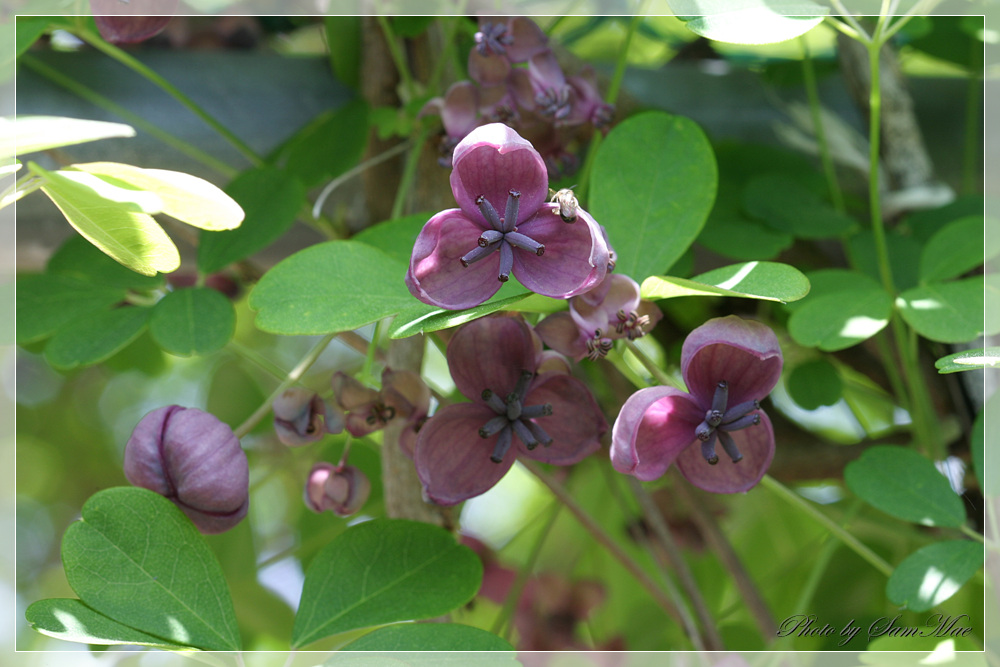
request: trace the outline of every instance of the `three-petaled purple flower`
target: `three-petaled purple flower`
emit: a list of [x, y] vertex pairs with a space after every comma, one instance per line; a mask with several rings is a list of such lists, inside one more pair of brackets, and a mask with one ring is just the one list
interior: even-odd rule
[[[645, 481], [660, 478], [673, 462], [691, 483], [707, 491], [721, 493], [744, 492], [756, 485], [768, 469], [774, 453], [774, 435], [770, 420], [758, 403], [770, 392], [780, 377], [783, 360], [777, 337], [765, 324], [730, 316], [710, 320], [690, 333], [682, 346], [681, 363], [682, 376], [691, 393], [664, 386], [643, 389], [632, 395], [623, 406], [613, 428], [611, 456], [615, 469]], [[720, 457], [715, 449], [719, 444], [726, 456]]]
[[593, 288], [606, 277], [610, 251], [599, 226], [587, 212], [579, 208], [575, 223], [567, 224], [560, 217], [557, 204], [548, 203], [548, 181], [545, 163], [531, 144], [506, 125], [495, 123], [476, 128], [455, 147], [450, 183], [459, 208], [442, 211], [431, 218], [416, 239], [405, 283], [413, 295], [425, 303], [453, 310], [473, 307], [487, 301], [513, 273], [526, 288], [543, 295], [558, 298], [569, 298]]
[[448, 364], [457, 389], [473, 402], [444, 406], [419, 431], [414, 458], [418, 475], [430, 500], [448, 506], [481, 494], [495, 485], [520, 457], [558, 465], [570, 465], [595, 452], [608, 426], [589, 390], [580, 380], [558, 371], [537, 372], [542, 358], [541, 343], [520, 317], [492, 316], [464, 324], [454, 335], [447, 349]]

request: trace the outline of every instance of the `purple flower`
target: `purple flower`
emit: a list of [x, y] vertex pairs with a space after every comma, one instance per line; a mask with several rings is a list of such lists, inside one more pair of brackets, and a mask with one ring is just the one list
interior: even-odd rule
[[210, 534], [224, 532], [239, 523], [247, 513], [249, 501], [249, 475], [247, 459], [236, 436], [228, 426], [212, 415], [197, 409], [173, 405], [154, 410], [142, 418], [135, 428], [126, 446], [124, 457], [124, 473], [131, 484], [157, 492], [174, 502], [194, 523], [201, 532]]
[[426, 420], [429, 409], [430, 391], [419, 375], [410, 371], [392, 371], [386, 367], [382, 375], [382, 388], [378, 391], [367, 387], [354, 378], [339, 371], [333, 375], [332, 382], [335, 403], [346, 412], [346, 428], [354, 437], [360, 437], [381, 429], [392, 419], [401, 419], [406, 424], [400, 434], [400, 446], [407, 455], [412, 457], [417, 432]]
[[340, 433], [344, 427], [343, 419], [339, 414], [323, 401], [319, 395], [304, 388], [294, 387], [287, 390], [273, 402], [274, 424], [279, 440], [287, 446], [299, 446], [320, 440], [328, 433]]
[[513, 273], [524, 286], [537, 293], [556, 298], [568, 298], [593, 288], [606, 276], [609, 250], [598, 225], [587, 212], [579, 208], [576, 224], [563, 223], [556, 204], [547, 203], [548, 185], [546, 165], [533, 146], [505, 124], [493, 123], [475, 129], [455, 147], [450, 182], [459, 208], [445, 210], [433, 216], [418, 234], [405, 281], [412, 294], [424, 303], [455, 310], [473, 307], [487, 301]]
[[578, 361], [585, 357], [594, 360], [604, 357], [611, 350], [614, 340], [624, 338], [633, 340], [644, 335], [662, 318], [662, 313], [656, 305], [640, 299], [640, 286], [628, 276], [617, 274], [608, 274], [604, 281], [595, 289], [569, 299], [569, 311], [552, 314], [541, 321], [535, 328], [536, 332], [549, 347]]
[[[107, 41], [114, 44], [124, 44], [141, 42], [154, 36], [164, 29], [177, 9], [178, 0], [135, 0], [131, 2], [120, 0], [90, 0], [91, 10], [100, 34]], [[158, 16], [149, 16], [144, 14], [162, 14]]]
[[326, 462], [321, 462], [314, 465], [309, 474], [304, 490], [304, 499], [307, 506], [316, 513], [332, 511], [339, 516], [345, 517], [355, 513], [363, 507], [370, 494], [370, 483], [366, 475], [356, 467], [348, 465], [335, 466]]
[[[615, 469], [645, 481], [660, 478], [674, 461], [684, 476], [693, 484], [709, 492], [732, 493], [745, 491], [755, 486], [768, 469], [774, 453], [774, 435], [770, 420], [759, 407], [759, 402], [770, 392], [780, 377], [783, 360], [777, 337], [766, 325], [731, 316], [710, 320], [690, 333], [682, 346], [681, 371], [690, 393], [664, 386], [643, 389], [632, 395], [623, 406], [613, 428], [611, 456]], [[720, 458], [716, 452], [716, 444], [720, 444], [726, 456]]]
[[418, 474], [428, 497], [438, 504], [451, 505], [483, 493], [499, 482], [519, 456], [557, 465], [571, 465], [599, 449], [599, 439], [607, 430], [607, 423], [586, 386], [574, 377], [561, 372], [537, 372], [542, 356], [529, 326], [519, 317], [493, 316], [476, 320], [460, 327], [450, 342], [447, 351], [448, 364], [457, 389], [473, 402], [448, 405], [439, 410], [419, 431], [414, 459]]

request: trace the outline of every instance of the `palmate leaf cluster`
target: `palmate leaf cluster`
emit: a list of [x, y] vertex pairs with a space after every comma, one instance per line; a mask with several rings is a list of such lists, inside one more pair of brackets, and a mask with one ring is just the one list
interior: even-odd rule
[[[380, 434], [351, 442], [350, 459], [373, 480], [372, 496], [356, 524], [307, 512], [300, 502], [303, 475], [313, 460], [337, 461], [349, 443], [341, 434], [299, 451], [278, 446], [266, 418], [243, 437], [254, 482], [250, 518], [227, 535], [202, 537], [173, 503], [143, 489], [122, 487], [120, 447], [142, 413], [166, 403], [198, 404], [235, 428], [246, 421], [317, 338], [335, 333], [371, 341], [367, 352], [336, 343], [300, 382], [323, 393], [332, 370], [345, 370], [371, 382], [394, 341], [424, 336], [423, 376], [443, 401], [457, 399], [441, 350], [448, 329], [495, 312], [520, 312], [531, 322], [567, 307], [510, 281], [487, 303], [461, 312], [442, 310], [417, 302], [403, 284], [413, 241], [433, 211], [410, 211], [351, 234], [342, 209], [315, 220], [308, 215], [320, 187], [360, 166], [370, 136], [417, 138], [432, 134], [435, 121], [418, 115], [431, 89], [397, 107], [370, 108], [360, 97], [315, 116], [253, 165], [213, 184], [183, 173], [110, 162], [70, 161], [50, 166], [36, 151], [58, 147], [70, 157], [79, 142], [129, 137], [130, 127], [50, 118], [18, 119], [17, 158], [27, 174], [10, 197], [49, 197], [75, 231], [39, 272], [18, 276], [17, 339], [31, 384], [19, 407], [19, 484], [19, 527], [34, 537], [23, 545], [28, 624], [46, 636], [91, 645], [124, 644], [175, 650], [305, 649], [510, 651], [526, 633], [514, 620], [526, 611], [476, 595], [492, 567], [558, 574], [569, 584], [598, 581], [602, 600], [572, 627], [580, 646], [608, 646], [619, 640], [630, 650], [690, 649], [690, 638], [621, 564], [565, 510], [548, 522], [554, 497], [520, 468], [453, 519], [498, 550], [498, 560], [485, 562], [440, 527], [386, 517]], [[900, 616], [902, 626], [922, 626], [930, 613], [973, 614], [958, 649], [982, 646], [983, 546], [966, 535], [982, 528], [982, 504], [955, 489], [984, 489], [984, 417], [954, 399], [955, 379], [997, 363], [997, 351], [980, 338], [1000, 332], [1000, 322], [986, 317], [983, 297], [997, 286], [983, 267], [1000, 249], [983, 242], [983, 199], [974, 191], [944, 206], [899, 215], [887, 229], [888, 258], [880, 256], [862, 182], [838, 205], [815, 157], [781, 147], [712, 136], [697, 118], [649, 107], [618, 118], [608, 134], [589, 141], [582, 204], [605, 228], [617, 255], [616, 271], [633, 277], [667, 315], [654, 333], [575, 370], [590, 385], [611, 423], [628, 392], [654, 381], [640, 354], [671, 374], [685, 333], [712, 316], [735, 313], [765, 321], [779, 333], [787, 365], [772, 399], [780, 418], [774, 476], [868, 548], [890, 568], [880, 572], [813, 519], [764, 487], [733, 497], [679, 496], [674, 475], [646, 486], [661, 506], [727, 649], [840, 650], [835, 636], [767, 637], [689, 503], [699, 503], [722, 529], [777, 622], [796, 614], [816, 614], [838, 628]], [[637, 31], [633, 65], [648, 65], [701, 36], [748, 77], [774, 81], [802, 58], [770, 59], [768, 50], [799, 38], [832, 43], [832, 32], [813, 3], [787, 3], [708, 18], [711, 2], [675, 3], [676, 18], [648, 18]], [[652, 573], [659, 567], [628, 486], [601, 454], [572, 467], [564, 487], [636, 563]], [[909, 50], [971, 69], [959, 47], [979, 38], [955, 21], [916, 18], [899, 36]], [[357, 90], [362, 24], [357, 17], [330, 17], [302, 27], [327, 35], [333, 77]], [[550, 32], [577, 56], [599, 60], [624, 19], [566, 16]], [[933, 450], [915, 425], [913, 382], [926, 383], [936, 412]], [[864, 636], [845, 648], [933, 650], [941, 638]], [[311, 238], [270, 266], [259, 264], [260, 253], [301, 237], [296, 220], [313, 226]], [[387, 22], [397, 39], [420, 37], [447, 18]], [[52, 28], [48, 22], [18, 21], [19, 55]], [[921, 366], [919, 379], [896, 367], [903, 344]], [[455, 26], [455, 49], [471, 48], [474, 22]], [[944, 473], [955, 468], [949, 451], [969, 462], [965, 480]], [[266, 571], [277, 562], [297, 574], [268, 580]], [[829, 54], [816, 59], [820, 71], [837, 71]], [[173, 240], [195, 245], [182, 261]], [[881, 271], [887, 258], [894, 281], [887, 287]], [[378, 188], [392, 199], [400, 182]], [[410, 623], [447, 615], [449, 623]]]

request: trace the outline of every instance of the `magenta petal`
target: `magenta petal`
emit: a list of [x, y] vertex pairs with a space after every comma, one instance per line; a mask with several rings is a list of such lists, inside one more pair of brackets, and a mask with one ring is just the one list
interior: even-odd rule
[[551, 415], [533, 419], [553, 441], [549, 446], [540, 445], [529, 451], [520, 440], [515, 437], [515, 443], [519, 456], [557, 465], [571, 465], [600, 449], [600, 438], [608, 429], [608, 425], [589, 390], [580, 380], [562, 373], [548, 373], [538, 376], [530, 388], [525, 401], [526, 405], [550, 404], [553, 409]]
[[510, 61], [498, 54], [483, 55], [476, 49], [471, 49], [468, 58], [468, 71], [470, 78], [481, 85], [487, 86], [500, 84], [506, 79], [511, 69]]
[[548, 178], [544, 161], [531, 144], [504, 123], [491, 123], [479, 127], [468, 134], [456, 147], [453, 154], [453, 169], [450, 179], [452, 190], [459, 207], [473, 220], [481, 220], [482, 216], [475, 202], [478, 196], [483, 195], [501, 215], [505, 209], [509, 190], [521, 192], [518, 225], [532, 215], [547, 198]]
[[481, 494], [493, 487], [507, 472], [516, 460], [510, 451], [499, 464], [490, 460], [498, 435], [487, 438], [480, 437], [478, 431], [495, 413], [483, 404], [462, 403], [450, 405], [440, 409], [423, 427], [418, 435], [414, 458], [418, 476], [431, 500], [442, 505], [452, 505]]
[[555, 298], [569, 298], [593, 288], [603, 280], [607, 273], [608, 249], [596, 224], [588, 213], [579, 208], [576, 222], [570, 225], [562, 221], [556, 204], [545, 204], [532, 218], [524, 222], [519, 231], [545, 246], [544, 254], [540, 256], [520, 250], [514, 253], [514, 274], [525, 287], [537, 293]]
[[623, 405], [614, 425], [612, 434], [611, 457], [614, 468], [620, 472], [633, 475], [644, 482], [661, 477], [678, 456], [695, 442], [695, 428], [704, 419], [704, 413], [692, 400], [688, 394], [672, 387], [659, 386], [640, 390], [633, 394]]
[[728, 405], [735, 405], [749, 400], [762, 399], [772, 390], [780, 377], [782, 365], [782, 353], [776, 336], [772, 330], [762, 323], [731, 315], [710, 320], [690, 333], [683, 344], [681, 358], [682, 374], [689, 391], [701, 405], [710, 405], [718, 382], [723, 380], [729, 383]]
[[578, 361], [587, 355], [586, 336], [581, 332], [573, 318], [566, 312], [559, 312], [547, 316], [536, 325], [534, 330], [549, 347]]
[[502, 315], [482, 318], [468, 323], [459, 328], [450, 341], [447, 350], [447, 358], [452, 377], [459, 391], [468, 398], [481, 404], [483, 391], [488, 388], [503, 398], [515, 388], [518, 379], [523, 371], [534, 372], [537, 364], [537, 355], [533, 338], [527, 325], [521, 318]]
[[450, 137], [462, 138], [478, 125], [477, 115], [478, 101], [477, 89], [471, 82], [462, 81], [454, 84], [448, 89], [440, 110], [443, 126]]
[[678, 468], [691, 483], [707, 491], [717, 493], [730, 493], [745, 492], [757, 484], [766, 472], [773, 458], [775, 446], [773, 428], [768, 416], [762, 411], [757, 411], [761, 418], [760, 424], [736, 431], [729, 432], [743, 457], [738, 463], [733, 463], [719, 444], [716, 449], [719, 459], [717, 464], [711, 465], [702, 457], [699, 446], [692, 447], [683, 452], [677, 459]]
[[532, 19], [525, 17], [516, 17], [511, 19], [508, 25], [509, 33], [514, 40], [506, 47], [507, 55], [511, 62], [519, 63], [527, 61], [537, 54], [547, 50], [548, 37]]
[[468, 218], [458, 209], [448, 209], [433, 216], [417, 236], [405, 281], [412, 294], [422, 302], [442, 308], [455, 310], [469, 308], [483, 303], [500, 289], [499, 272], [499, 255], [488, 257], [464, 267], [459, 259], [477, 246], [478, 240], [484, 229]]

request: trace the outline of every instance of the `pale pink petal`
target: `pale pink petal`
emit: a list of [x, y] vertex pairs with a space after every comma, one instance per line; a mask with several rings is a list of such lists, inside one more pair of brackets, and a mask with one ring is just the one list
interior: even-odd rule
[[481, 494], [493, 487], [507, 472], [515, 461], [514, 453], [509, 451], [500, 463], [494, 463], [490, 458], [499, 435], [486, 438], [479, 437], [478, 431], [495, 413], [483, 404], [464, 403], [450, 405], [440, 409], [423, 427], [418, 435], [414, 458], [418, 476], [430, 500], [442, 505], [452, 505]]
[[555, 298], [569, 298], [593, 288], [603, 280], [607, 272], [608, 248], [593, 218], [582, 209], [578, 210], [577, 221], [571, 224], [565, 223], [558, 214], [558, 205], [549, 203], [542, 206], [536, 215], [524, 222], [518, 230], [546, 247], [542, 256], [520, 250], [514, 253], [514, 274], [523, 285], [534, 292]]
[[[611, 451], [611, 459], [616, 471], [633, 475], [644, 482], [661, 477], [682, 452], [696, 442], [695, 428], [704, 418], [704, 411], [693, 402], [690, 395], [672, 387], [659, 386], [640, 390], [633, 394], [623, 405], [613, 428]], [[699, 455], [701, 448], [695, 447]]]
[[622, 310], [627, 314], [638, 310], [640, 299], [639, 285], [630, 277], [620, 274], [608, 274], [602, 283], [608, 287], [601, 302], [595, 303], [585, 298], [590, 292], [572, 299], [570, 303], [570, 314], [581, 330], [585, 332], [593, 332], [599, 328], [603, 335], [611, 338], [619, 337], [615, 330], [618, 320], [617, 313]]
[[557, 465], [569, 465], [577, 462], [600, 449], [600, 438], [608, 429], [608, 425], [589, 389], [578, 379], [564, 373], [547, 373], [537, 377], [529, 389], [525, 402], [526, 406], [548, 404], [552, 405], [552, 414], [533, 419], [553, 441], [549, 446], [540, 445], [529, 451], [519, 439], [515, 437], [515, 445], [519, 456]]
[[457, 388], [465, 397], [482, 404], [482, 391], [489, 389], [503, 398], [515, 389], [518, 379], [523, 371], [535, 372], [537, 363], [535, 345], [528, 326], [521, 318], [501, 315], [481, 318], [468, 323], [458, 329], [449, 343], [447, 350], [448, 365]]
[[479, 104], [477, 89], [471, 82], [461, 81], [452, 85], [447, 92], [440, 111], [443, 126], [450, 137], [462, 138], [478, 125], [477, 110]]
[[458, 209], [448, 209], [433, 216], [419, 233], [415, 243], [406, 279], [406, 283], [412, 294], [422, 302], [442, 308], [455, 310], [469, 308], [483, 303], [499, 290], [502, 284], [498, 279], [499, 271], [499, 254], [488, 257], [464, 267], [459, 259], [478, 246], [478, 240], [484, 229]]
[[691, 483], [707, 491], [717, 493], [730, 493], [745, 492], [757, 484], [766, 472], [773, 458], [775, 446], [773, 428], [768, 416], [762, 411], [757, 411], [761, 418], [760, 424], [736, 431], [729, 432], [743, 457], [738, 463], [733, 463], [719, 444], [715, 444], [719, 461], [713, 466], [702, 457], [699, 446], [692, 447], [681, 453], [677, 460], [678, 468]]
[[509, 190], [521, 192], [518, 215], [518, 224], [534, 214], [547, 197], [548, 179], [546, 167], [540, 155], [527, 140], [503, 123], [491, 123], [474, 129], [456, 147], [453, 154], [453, 168], [450, 180], [453, 193], [460, 208], [472, 219], [478, 221], [484, 229], [488, 227], [476, 204], [477, 196], [484, 195], [502, 217], [505, 210]]
[[718, 381], [726, 381], [729, 386], [728, 405], [734, 405], [753, 399], [761, 400], [772, 390], [780, 377], [782, 365], [782, 353], [776, 336], [772, 330], [762, 323], [731, 315], [710, 320], [690, 333], [683, 344], [681, 358], [682, 375], [689, 390], [699, 404], [710, 406]]

